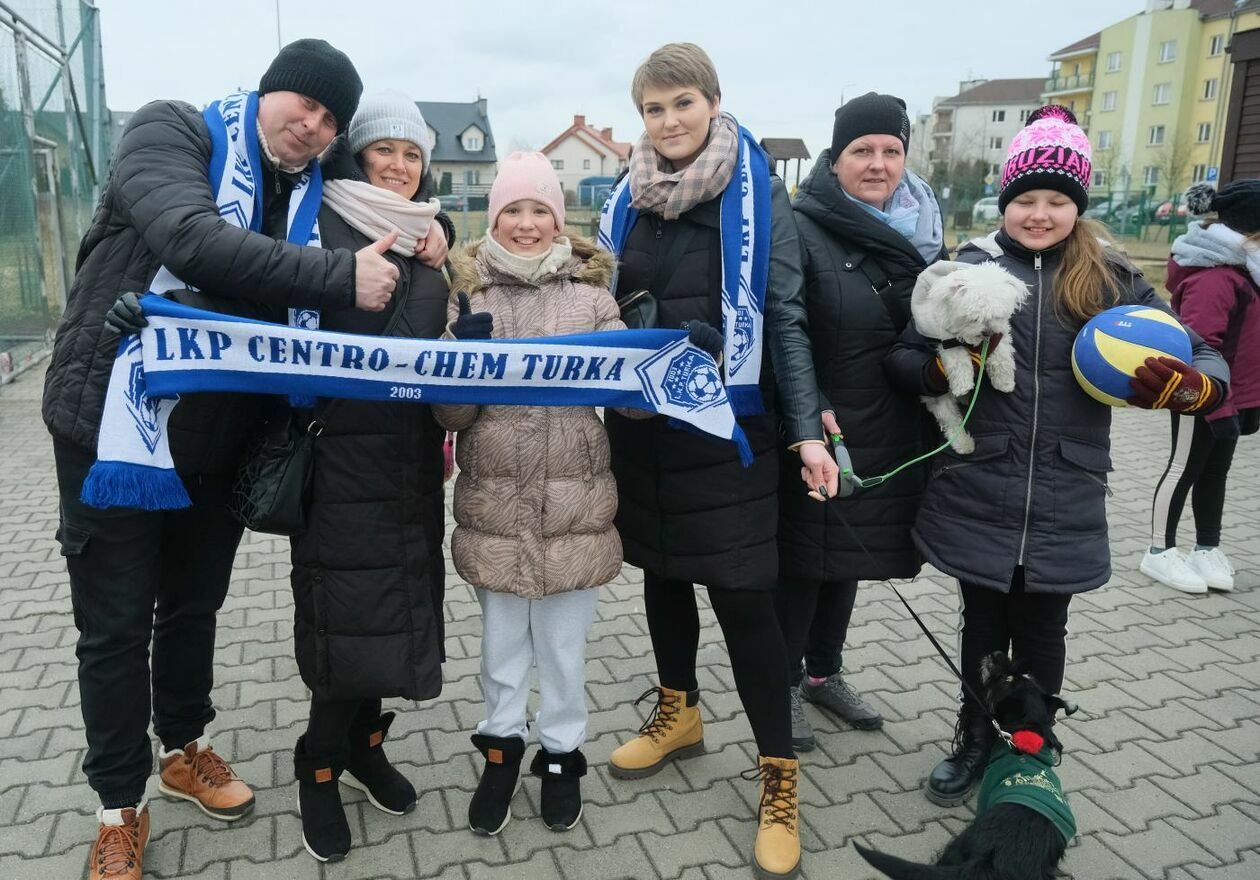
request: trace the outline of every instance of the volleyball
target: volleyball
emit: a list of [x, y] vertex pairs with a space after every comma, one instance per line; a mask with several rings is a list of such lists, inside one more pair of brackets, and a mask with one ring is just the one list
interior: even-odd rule
[[1072, 351], [1072, 368], [1078, 382], [1084, 391], [1099, 402], [1116, 407], [1127, 407], [1126, 399], [1133, 394], [1129, 382], [1148, 358], [1165, 356], [1175, 358], [1187, 364], [1191, 363], [1192, 347], [1188, 334], [1176, 318], [1164, 311], [1150, 306], [1128, 305], [1107, 309], [1088, 321], [1077, 335]]

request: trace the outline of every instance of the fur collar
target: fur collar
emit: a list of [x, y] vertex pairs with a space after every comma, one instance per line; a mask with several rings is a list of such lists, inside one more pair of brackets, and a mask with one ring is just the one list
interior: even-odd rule
[[[607, 289], [611, 283], [614, 262], [611, 254], [597, 247], [592, 239], [571, 235], [572, 257], [554, 272], [537, 278], [526, 286], [541, 287], [557, 280], [566, 280]], [[454, 289], [470, 293], [482, 290], [494, 284], [527, 285], [519, 279], [499, 271], [484, 258], [479, 259], [481, 241], [459, 247], [450, 253], [450, 259]]]

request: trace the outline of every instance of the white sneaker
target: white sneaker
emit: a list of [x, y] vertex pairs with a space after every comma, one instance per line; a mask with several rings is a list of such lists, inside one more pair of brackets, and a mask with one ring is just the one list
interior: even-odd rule
[[1156, 581], [1180, 591], [1191, 594], [1202, 594], [1208, 592], [1208, 583], [1187, 561], [1178, 548], [1170, 548], [1157, 553], [1152, 552], [1149, 547], [1140, 564], [1140, 571]]
[[1188, 564], [1203, 580], [1210, 589], [1231, 592], [1234, 588], [1234, 569], [1224, 552], [1217, 547], [1207, 549], [1196, 549], [1188, 555]]

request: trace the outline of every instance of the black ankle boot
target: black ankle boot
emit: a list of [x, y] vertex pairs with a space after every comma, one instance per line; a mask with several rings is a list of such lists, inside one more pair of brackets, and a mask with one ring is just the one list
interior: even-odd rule
[[560, 754], [552, 753], [540, 748], [532, 762], [530, 772], [541, 779], [541, 814], [546, 825], [553, 831], [567, 831], [576, 825], [582, 815], [582, 803], [580, 780], [587, 772], [587, 762], [580, 749]]
[[480, 780], [469, 806], [469, 825], [472, 832], [492, 836], [498, 834], [511, 819], [510, 802], [519, 787], [521, 767], [525, 746], [524, 740], [518, 737], [495, 737], [473, 733], [471, 738], [473, 745], [484, 755], [486, 762]]
[[360, 721], [352, 725], [349, 735], [350, 749], [341, 782], [366, 794], [368, 800], [375, 808], [393, 815], [402, 815], [414, 809], [417, 799], [415, 788], [388, 760], [384, 753], [382, 744], [395, 717], [395, 713], [389, 712], [367, 722]]
[[320, 862], [334, 862], [343, 860], [351, 848], [351, 834], [341, 801], [338, 782], [344, 768], [344, 755], [314, 756], [306, 754], [304, 735], [298, 739], [294, 754], [294, 770], [298, 783], [298, 796], [304, 848]]
[[996, 739], [996, 733], [991, 722], [977, 712], [965, 709], [960, 713], [956, 727], [952, 755], [938, 763], [931, 773], [925, 788], [925, 795], [932, 802], [942, 806], [955, 806], [967, 800], [983, 776], [992, 746]]

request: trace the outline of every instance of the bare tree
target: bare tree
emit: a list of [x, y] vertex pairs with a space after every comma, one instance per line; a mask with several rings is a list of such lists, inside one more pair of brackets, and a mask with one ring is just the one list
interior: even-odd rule
[[1183, 135], [1174, 138], [1171, 143], [1166, 143], [1155, 155], [1152, 165], [1158, 169], [1160, 179], [1164, 182], [1170, 199], [1184, 188], [1182, 178], [1189, 163], [1191, 149], [1187, 138]]
[[510, 143], [510, 152], [535, 152], [537, 148], [528, 140], [519, 136], [514, 136]]

